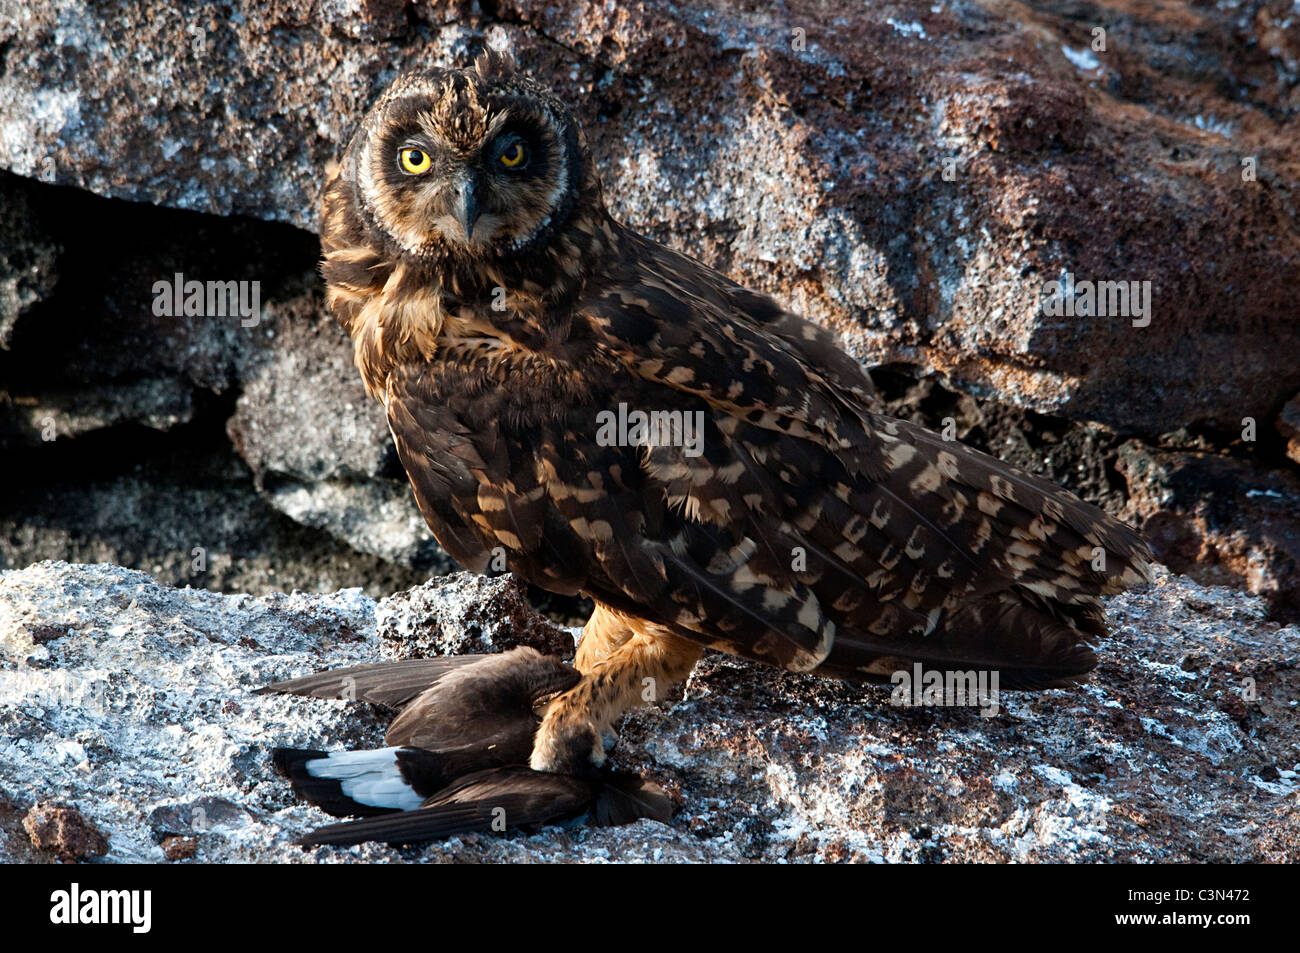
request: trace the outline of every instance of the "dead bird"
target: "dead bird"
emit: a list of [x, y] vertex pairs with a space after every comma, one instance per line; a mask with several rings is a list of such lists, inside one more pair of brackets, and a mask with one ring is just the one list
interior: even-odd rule
[[299, 796], [335, 816], [361, 819], [325, 826], [298, 840], [303, 846], [356, 844], [368, 841], [410, 843], [468, 833], [534, 829], [544, 825], [582, 819], [598, 827], [625, 824], [643, 817], [666, 821], [671, 817], [671, 801], [657, 785], [636, 775], [594, 768], [579, 775], [536, 771], [527, 765], [547, 704], [582, 679], [577, 669], [526, 646], [499, 654], [450, 657], [369, 664], [321, 672], [269, 685], [257, 691], [366, 702], [400, 710], [386, 732], [384, 749], [342, 751], [274, 748], [273, 759]]

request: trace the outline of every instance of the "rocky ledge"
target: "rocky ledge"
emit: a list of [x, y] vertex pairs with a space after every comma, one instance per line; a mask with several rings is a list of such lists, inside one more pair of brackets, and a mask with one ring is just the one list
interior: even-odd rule
[[358, 590], [259, 597], [170, 588], [143, 573], [114, 566], [44, 562], [0, 575], [0, 859], [211, 862], [508, 861], [992, 861], [1254, 862], [1294, 860], [1300, 840], [1300, 667], [1300, 628], [1270, 622], [1259, 598], [1162, 572], [1152, 587], [1109, 602], [1116, 633], [1100, 647], [1101, 665], [1090, 683], [1075, 690], [1003, 695], [992, 718], [972, 709], [891, 706], [890, 691], [788, 675], [716, 655], [705, 658], [676, 699], [626, 718], [615, 759], [662, 782], [678, 803], [673, 821], [618, 829], [550, 828], [530, 836], [469, 836], [423, 847], [300, 850], [291, 841], [326, 818], [296, 801], [268, 761], [272, 744], [329, 748], [380, 743], [384, 713], [339, 702], [253, 695], [256, 686], [314, 669], [425, 653], [501, 650], [521, 642], [560, 652], [571, 647], [570, 634], [529, 609], [516, 580], [454, 575], [377, 602]]

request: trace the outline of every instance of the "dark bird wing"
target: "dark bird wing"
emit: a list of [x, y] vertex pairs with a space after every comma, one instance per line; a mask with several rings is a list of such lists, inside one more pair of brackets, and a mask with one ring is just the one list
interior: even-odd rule
[[318, 829], [301, 840], [303, 845], [360, 843], [366, 841], [405, 843], [466, 833], [525, 829], [587, 815], [590, 824], [623, 825], [642, 817], [668, 821], [672, 803], [658, 786], [640, 777], [606, 771], [596, 780], [533, 771], [526, 766], [539, 720], [538, 711], [551, 696], [573, 687], [581, 677], [574, 668], [525, 646], [501, 654], [465, 657], [465, 664], [447, 667], [422, 666], [412, 662], [342, 669], [281, 684], [318, 697], [336, 697], [339, 672], [360, 672], [358, 695], [402, 701], [417, 689], [413, 678], [397, 691], [389, 681], [366, 681], [383, 670], [417, 669], [435, 682], [413, 698], [389, 728], [386, 749], [347, 751], [275, 748], [272, 759], [300, 797], [336, 816], [365, 818]]
[[528, 761], [544, 702], [575, 685], [581, 676], [575, 669], [530, 647], [519, 647], [504, 653], [451, 659], [420, 660], [341, 669], [274, 685], [265, 690], [290, 690], [317, 697], [338, 697], [340, 683], [348, 687], [343, 696], [405, 707], [390, 725], [385, 738], [388, 748], [369, 751], [334, 751], [276, 748], [272, 758], [300, 796], [335, 815], [364, 815], [408, 808], [459, 777], [474, 772]]
[[[576, 305], [563, 374], [522, 357], [497, 376], [445, 363], [436, 376], [424, 365], [400, 369], [389, 379], [388, 412], [397, 447], [429, 523], [454, 557], [473, 566], [504, 550], [511, 570], [553, 591], [584, 591], [603, 604], [721, 649], [796, 670], [880, 680], [912, 660], [945, 667], [1001, 668], [1003, 687], [1036, 687], [1068, 681], [1096, 664], [1087, 639], [1106, 631], [1100, 596], [1146, 579], [1149, 550], [1132, 530], [1052, 484], [914, 426], [873, 413], [866, 376], [817, 329], [686, 257], [624, 232], [621, 257]], [[690, 453], [681, 441], [631, 447], [597, 439], [597, 415], [621, 404], [649, 412], [701, 414], [701, 441]]]
[[349, 817], [376, 815], [413, 808], [459, 775], [497, 765], [493, 762], [457, 763], [457, 759], [416, 748], [395, 747], [363, 751], [323, 751], [308, 749], [275, 748], [272, 753], [273, 763], [289, 780], [296, 795], [334, 816]]
[[498, 832], [535, 827], [579, 817], [589, 811], [598, 792], [593, 782], [563, 775], [534, 771], [525, 767], [506, 767], [468, 774], [428, 799], [425, 805], [418, 809], [321, 827], [298, 841], [304, 846], [329, 844], [348, 845], [376, 841], [394, 844], [418, 842], [474, 832]]
[[319, 698], [369, 702], [403, 710], [390, 727], [387, 742], [396, 745], [414, 744], [434, 748], [419, 737], [422, 725], [434, 718], [441, 702], [443, 716], [457, 710], [509, 712], [530, 711], [541, 699], [574, 686], [581, 675], [560, 659], [523, 645], [503, 653], [455, 656], [366, 664], [319, 672], [255, 689], [254, 694], [284, 693]]
[[529, 647], [518, 647], [502, 654], [479, 656], [474, 664], [455, 669], [410, 702], [390, 725], [384, 739], [388, 745], [412, 746], [438, 752], [484, 752], [506, 763], [527, 761], [539, 718], [536, 712], [545, 700], [576, 685], [582, 675], [557, 657], [547, 656]]
[[673, 812], [671, 799], [660, 786], [638, 775], [625, 773], [607, 772], [601, 783], [593, 804], [589, 822], [594, 826], [620, 826], [645, 818], [665, 823], [671, 820]]
[[447, 674], [474, 663], [486, 656], [467, 655], [365, 664], [323, 671], [269, 685], [255, 690], [255, 694], [293, 694], [317, 698], [370, 702], [392, 708], [399, 708], [435, 684]]
[[463, 776], [429, 798], [421, 808], [322, 827], [299, 839], [303, 846], [332, 844], [343, 846], [373, 841], [395, 844], [419, 842], [475, 832], [529, 831], [542, 826], [582, 818], [594, 826], [618, 826], [646, 818], [666, 823], [672, 816], [671, 801], [659, 786], [640, 776], [609, 771], [591, 780], [515, 766], [482, 771]]

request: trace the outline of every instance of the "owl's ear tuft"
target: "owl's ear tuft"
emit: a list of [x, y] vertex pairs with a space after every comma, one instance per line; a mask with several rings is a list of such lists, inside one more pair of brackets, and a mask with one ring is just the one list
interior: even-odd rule
[[517, 65], [512, 53], [508, 50], [486, 45], [483, 50], [476, 58], [473, 65], [473, 69], [482, 80], [495, 79], [504, 79], [513, 75], [517, 70]]

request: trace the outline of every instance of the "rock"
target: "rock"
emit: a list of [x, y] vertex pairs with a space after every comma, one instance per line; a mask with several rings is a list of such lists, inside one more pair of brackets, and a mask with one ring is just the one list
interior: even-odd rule
[[400, 475], [403, 486], [407, 482], [396, 461], [382, 407], [369, 398], [353, 365], [349, 338], [331, 317], [322, 314], [315, 299], [307, 297], [293, 303], [297, 312], [276, 324], [275, 342], [251, 361], [228, 430], [235, 448], [262, 484], [270, 477], [284, 476], [303, 482], [337, 479], [369, 479], [390, 473]]
[[166, 859], [173, 862], [183, 860], [191, 859], [196, 856], [198, 848], [198, 841], [196, 837], [176, 836], [170, 836], [163, 839], [160, 846]]
[[[525, 0], [431, 8], [380, 1], [206, 3], [187, 10], [146, 2], [127, 11], [6, 3], [0, 9], [0, 163], [20, 174], [112, 196], [223, 215], [242, 214], [314, 229], [323, 168], [336, 156], [369, 100], [405, 65], [461, 63], [486, 37], [507, 46], [577, 108], [590, 134], [615, 214], [844, 331], [854, 353], [876, 362], [904, 359], [1008, 403], [1153, 435], [1195, 422], [1224, 427], [1250, 413], [1261, 417], [1300, 388], [1300, 327], [1291, 319], [1300, 233], [1288, 208], [1300, 171], [1294, 150], [1295, 22], [1184, 2], [1104, 18], [1058, 2], [1003, 14], [978, 6], [936, 6], [925, 0], [824, 10], [804, 3], [762, 10], [648, 2], [630, 6]], [[1067, 274], [1086, 281], [1150, 281], [1150, 317], [1045, 317], [1047, 284]]]
[[40, 229], [27, 197], [27, 189], [11, 176], [5, 176], [0, 183], [0, 203], [6, 211], [0, 222], [0, 350], [9, 348], [18, 320], [37, 303], [47, 297], [55, 285], [57, 259], [61, 248]]
[[267, 499], [279, 510], [302, 525], [324, 529], [360, 552], [371, 554], [387, 561], [426, 570], [448, 571], [453, 564], [436, 542], [414, 504], [409, 483], [386, 480], [355, 481], [327, 481], [308, 484], [282, 483], [267, 492]]
[[1109, 601], [1116, 632], [1100, 646], [1101, 665], [1091, 682], [1074, 690], [1002, 695], [992, 718], [970, 709], [891, 706], [889, 691], [782, 673], [710, 653], [697, 668], [679, 702], [626, 717], [615, 763], [656, 777], [678, 801], [674, 820], [615, 829], [546, 828], [530, 836], [468, 836], [422, 847], [301, 850], [290, 841], [327, 818], [295, 800], [268, 760], [270, 746], [352, 747], [379, 744], [387, 719], [369, 706], [251, 693], [258, 686], [307, 671], [396, 657], [409, 637], [428, 646], [458, 633], [414, 624], [426, 609], [444, 626], [465, 618], [464, 648], [498, 650], [519, 636], [521, 606], [506, 581], [455, 577], [377, 605], [358, 591], [256, 598], [161, 586], [144, 574], [116, 567], [47, 562], [0, 575], [0, 851], [0, 860], [22, 860], [28, 839], [11, 830], [33, 804], [60, 798], [108, 837], [109, 862], [157, 862], [190, 850], [198, 862], [769, 861], [1284, 862], [1300, 849], [1300, 790], [1296, 786], [1300, 629], [1269, 622], [1261, 599], [1161, 572], [1153, 588]]
[[503, 651], [523, 644], [545, 653], [571, 659], [574, 651], [574, 636], [531, 608], [524, 584], [514, 575], [488, 577], [459, 571], [380, 600], [375, 614], [378, 634], [399, 658], [470, 654]]
[[1291, 472], [1261, 470], [1240, 457], [1197, 451], [1159, 450], [1131, 441], [1121, 447], [1116, 467], [1128, 482], [1128, 505], [1123, 515], [1149, 540], [1158, 558], [1176, 571], [1188, 573], [1204, 583], [1235, 586], [1263, 596], [1275, 618], [1285, 621], [1300, 621], [1300, 522], [1300, 478]]
[[27, 813], [22, 823], [30, 838], [33, 846], [40, 850], [52, 853], [64, 861], [75, 861], [105, 855], [109, 849], [109, 840], [73, 806], [47, 802], [37, 802]]
[[12, 482], [0, 502], [0, 566], [13, 569], [46, 559], [110, 562], [144, 569], [161, 581], [225, 591], [328, 591], [359, 586], [375, 597], [425, 581], [436, 546], [426, 532], [419, 551], [428, 556], [424, 569], [410, 568], [349, 547], [325, 532], [296, 523], [268, 504], [223, 438], [224, 419], [204, 411], [192, 427], [205, 428], [199, 433], [117, 433], [106, 431], [53, 445], [51, 456], [44, 446], [5, 453]]
[[1279, 414], [1276, 421], [1277, 430], [1286, 442], [1286, 454], [1293, 462], [1300, 463], [1300, 394], [1296, 394], [1283, 408]]
[[[0, 351], [0, 448], [17, 456], [12, 470], [20, 481], [33, 474], [31, 495], [48, 496], [51, 470], [61, 484], [72, 476], [101, 477], [114, 459], [134, 459], [126, 449], [141, 450], [135, 428], [204, 430], [207, 457], [241, 453], [267, 503], [305, 526], [332, 534], [353, 549], [391, 564], [377, 575], [443, 568], [450, 564], [424, 526], [393, 453], [382, 410], [363, 393], [344, 333], [323, 313], [313, 271], [318, 249], [315, 241], [281, 226], [237, 227], [185, 213], [143, 207], [106, 214], [115, 204], [70, 190], [25, 186], [11, 175], [0, 178], [30, 211], [28, 226], [75, 263], [76, 279], [55, 285], [16, 329], [11, 351]], [[257, 324], [246, 328], [237, 316], [155, 316], [153, 283], [179, 274], [259, 282], [261, 301]], [[122, 554], [155, 550], [153, 537], [167, 530], [193, 538], [197, 521], [209, 536], [214, 525], [230, 522], [221, 514], [171, 525], [143, 518], [137, 526], [121, 525], [105, 548]], [[14, 516], [23, 537], [50, 521], [63, 500]], [[71, 556], [58, 533], [33, 541], [41, 556]], [[92, 237], [127, 228], [141, 240], [105, 245]], [[337, 562], [342, 547], [317, 544], [317, 563]], [[90, 516], [89, 524], [111, 523], [123, 507], [110, 506]], [[244, 510], [247, 488], [241, 485], [225, 509]], [[154, 487], [162, 501], [174, 497], [171, 485]], [[192, 454], [193, 433], [175, 443]], [[130, 557], [104, 553], [80, 558], [116, 560]], [[65, 455], [59, 460], [38, 451], [56, 447]], [[137, 484], [138, 475], [118, 473], [114, 477]], [[81, 438], [113, 434], [100, 445]], [[9, 543], [0, 536], [0, 550], [27, 548]]]
[[45, 393], [16, 404], [0, 405], [0, 429], [30, 444], [66, 439], [127, 424], [136, 424], [165, 431], [193, 419], [192, 388], [176, 378], [145, 378], [125, 384], [104, 383], [90, 391]]
[[[295, 229], [247, 220], [228, 220], [100, 199], [75, 189], [45, 186], [0, 174], [0, 187], [18, 197], [27, 209], [24, 227], [30, 240], [61, 249], [54, 284], [18, 322], [7, 351], [0, 350], [5, 390], [14, 395], [126, 385], [140, 379], [174, 378], [198, 392], [222, 393], [239, 383], [271, 339], [280, 318], [305, 311], [294, 303], [314, 291], [312, 271], [319, 243]], [[155, 313], [161, 297], [154, 286], [174, 284], [177, 273], [185, 280], [247, 282], [245, 302], [252, 305], [252, 282], [258, 282], [259, 313], [255, 324], [223, 308], [201, 315]]]
[[322, 314], [316, 295], [305, 295], [292, 302], [274, 326], [274, 337], [249, 365], [241, 394], [226, 429], [235, 449], [252, 470], [255, 481], [271, 505], [300, 524], [328, 532], [356, 550], [399, 565], [427, 571], [447, 571], [453, 565], [429, 531], [414, 502], [409, 483], [396, 458], [383, 409], [367, 395], [352, 362], [352, 351], [346, 335], [331, 317]]

